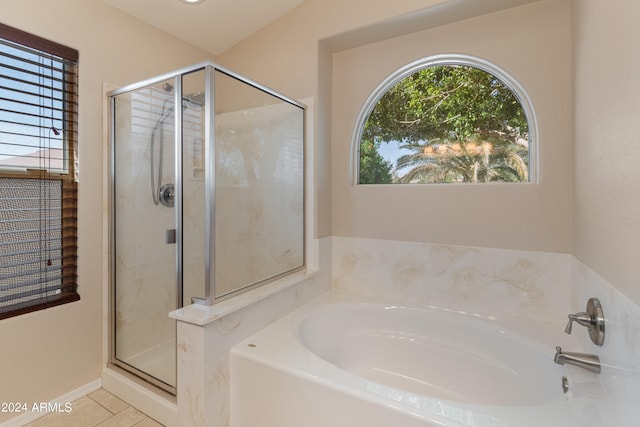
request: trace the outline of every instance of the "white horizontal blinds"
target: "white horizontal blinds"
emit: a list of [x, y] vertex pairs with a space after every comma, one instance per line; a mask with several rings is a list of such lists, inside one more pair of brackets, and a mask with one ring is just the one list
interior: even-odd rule
[[22, 313], [77, 300], [77, 189], [77, 51], [4, 25], [0, 23], [0, 319]]

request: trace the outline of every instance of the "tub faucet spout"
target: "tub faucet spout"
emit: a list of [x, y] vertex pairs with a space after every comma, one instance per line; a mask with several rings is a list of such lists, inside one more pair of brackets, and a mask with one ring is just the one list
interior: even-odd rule
[[596, 355], [582, 353], [564, 352], [558, 345], [554, 358], [554, 362], [561, 365], [567, 364], [579, 367], [595, 373], [601, 373], [601, 365], [599, 357]]

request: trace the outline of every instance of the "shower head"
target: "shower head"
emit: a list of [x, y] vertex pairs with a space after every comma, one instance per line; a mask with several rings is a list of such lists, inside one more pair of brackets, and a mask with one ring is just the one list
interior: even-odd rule
[[183, 101], [199, 107], [201, 107], [205, 105], [205, 93], [203, 92], [196, 92], [194, 93], [185, 95], [183, 98]]

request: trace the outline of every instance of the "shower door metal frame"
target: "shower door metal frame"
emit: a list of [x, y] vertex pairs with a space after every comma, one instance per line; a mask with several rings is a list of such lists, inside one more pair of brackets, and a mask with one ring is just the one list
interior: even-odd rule
[[176, 394], [176, 388], [116, 358], [115, 349], [115, 296], [116, 291], [115, 274], [115, 149], [115, 98], [120, 95], [162, 82], [170, 79], [174, 79], [175, 139], [175, 178], [176, 252], [176, 309], [183, 306], [183, 232], [182, 228], [183, 188], [183, 144], [182, 101], [183, 97], [182, 76], [203, 70], [205, 71], [205, 199], [205, 231], [209, 244], [205, 245], [205, 294], [203, 298], [193, 297], [191, 302], [209, 305], [305, 268], [307, 263], [306, 238], [306, 172], [303, 172], [303, 261], [300, 267], [251, 285], [218, 298], [214, 294], [215, 285], [213, 272], [215, 265], [215, 148], [215, 71], [219, 71], [248, 85], [301, 109], [303, 113], [303, 159], [306, 158], [305, 130], [304, 116], [306, 112], [306, 106], [276, 91], [209, 61], [199, 63], [116, 89], [107, 93], [109, 100], [109, 215], [109, 340], [109, 364], [117, 366], [174, 395]]
[[[209, 66], [206, 83], [206, 94], [211, 97], [211, 114], [207, 116], [207, 120], [211, 120], [211, 126], [204, 129], [211, 133], [205, 139], [211, 152], [207, 160], [208, 167], [205, 172], [206, 187], [206, 197], [211, 199], [205, 203], [209, 208], [206, 213], [205, 226], [209, 229], [204, 233], [210, 238], [205, 250], [206, 269], [205, 274], [205, 298], [192, 297], [192, 302], [205, 305], [211, 305], [231, 298], [237, 295], [305, 269], [307, 262], [307, 209], [306, 196], [307, 192], [306, 161], [306, 126], [305, 119], [306, 109], [305, 105], [272, 89], [218, 65], [208, 61]], [[303, 162], [302, 185], [303, 193], [302, 212], [302, 247], [303, 251], [302, 264], [298, 267], [283, 272], [235, 290], [220, 296], [215, 296], [215, 216], [216, 184], [215, 180], [216, 168], [215, 149], [216, 145], [215, 98], [215, 71], [237, 80], [302, 110], [302, 148]], [[207, 173], [211, 175], [207, 180]]]
[[137, 376], [172, 395], [176, 395], [176, 387], [169, 384], [117, 358], [116, 354], [115, 311], [116, 291], [115, 234], [116, 230], [115, 215], [116, 209], [115, 186], [115, 157], [116, 151], [115, 130], [116, 96], [143, 88], [173, 78], [174, 91], [174, 130], [175, 134], [174, 145], [174, 167], [175, 191], [174, 200], [176, 240], [176, 308], [182, 307], [183, 288], [182, 283], [182, 255], [183, 251], [181, 226], [182, 220], [182, 111], [181, 105], [182, 99], [182, 73], [172, 73], [108, 92], [110, 117], [109, 126], [109, 139], [110, 143], [109, 152], [109, 266], [109, 313], [111, 317], [109, 325], [109, 363]]

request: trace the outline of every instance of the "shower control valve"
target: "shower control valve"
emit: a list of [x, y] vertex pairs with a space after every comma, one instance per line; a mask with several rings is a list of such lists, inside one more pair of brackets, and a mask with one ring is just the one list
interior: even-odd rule
[[162, 205], [166, 207], [174, 207], [174, 202], [175, 196], [174, 189], [174, 185], [170, 183], [162, 185], [159, 191], [159, 200]]
[[603, 311], [600, 303], [597, 298], [589, 298], [587, 305], [587, 311], [568, 315], [569, 321], [565, 329], [565, 333], [571, 334], [572, 330], [572, 326], [574, 321], [579, 324], [588, 328], [589, 335], [593, 343], [599, 346], [602, 346], [604, 342], [605, 330], [605, 321]]

